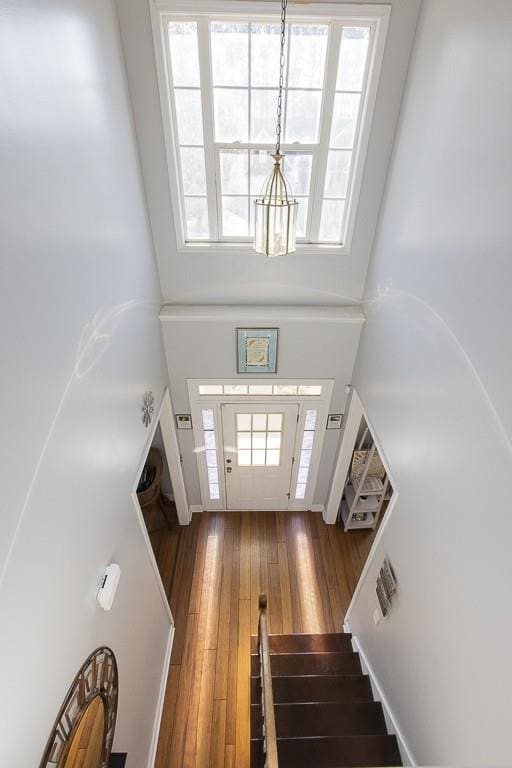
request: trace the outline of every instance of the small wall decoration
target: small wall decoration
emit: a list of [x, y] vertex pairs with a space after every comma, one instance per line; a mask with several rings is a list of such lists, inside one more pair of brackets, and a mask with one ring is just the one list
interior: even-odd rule
[[142, 412], [142, 420], [145, 427], [147, 428], [150, 424], [152, 420], [154, 409], [154, 397], [152, 391], [147, 391], [144, 395], [143, 399]]
[[278, 328], [265, 328], [249, 329], [237, 328], [237, 373], [277, 373], [277, 362]]
[[343, 414], [329, 414], [327, 422], [327, 429], [341, 429]]
[[397, 588], [397, 583], [394, 571], [389, 558], [386, 557], [384, 560], [376, 581], [376, 592], [383, 617], [385, 617], [389, 611], [394, 596]]
[[176, 417], [177, 429], [192, 429], [192, 419], [191, 414], [177, 414]]

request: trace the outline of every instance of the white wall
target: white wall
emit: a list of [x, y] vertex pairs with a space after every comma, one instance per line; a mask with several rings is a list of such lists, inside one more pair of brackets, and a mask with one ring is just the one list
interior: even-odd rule
[[[369, 306], [354, 380], [394, 476], [399, 495], [368, 577], [350, 615], [350, 624], [375, 670], [406, 740], [420, 765], [510, 766], [512, 718], [509, 696], [512, 687], [510, 586], [512, 582], [510, 489], [512, 420], [511, 310], [512, 174], [512, 4], [504, 0], [424, 0], [399, 134], [367, 289]], [[398, 598], [387, 620], [373, 626], [375, 576], [385, 552], [391, 556], [399, 582]]]
[[[250, 315], [250, 309], [245, 308], [239, 320], [214, 320], [200, 319], [201, 309], [196, 320], [163, 321], [162, 325], [174, 411], [178, 413], [190, 413], [187, 379], [237, 379], [236, 327], [279, 327], [278, 370], [277, 375], [261, 375], [262, 382], [278, 378], [323, 378], [336, 380], [329, 412], [338, 413], [344, 411], [347, 397], [343, 386], [350, 384], [362, 325], [362, 314], [350, 308], [355, 317], [346, 321], [316, 322], [309, 320], [283, 320], [279, 309], [265, 308], [266, 320], [262, 322], [260, 314]], [[183, 458], [183, 469], [190, 504], [201, 504], [198, 473], [192, 431], [178, 430], [178, 436]], [[314, 500], [314, 504], [325, 504], [340, 435], [338, 430], [327, 430], [325, 437]]]
[[[120, 664], [120, 704], [116, 744], [129, 752], [129, 767], [141, 768], [146, 764], [169, 626], [130, 496], [148, 433], [141, 422], [142, 394], [152, 388], [159, 403], [166, 380], [158, 319], [160, 296], [138, 167], [114, 8], [107, 0], [0, 0], [0, 207], [1, 269], [0, 292], [2, 374], [0, 380], [2, 411], [0, 449], [2, 484], [0, 523], [0, 765], [27, 768], [38, 765], [53, 722], [73, 676], [89, 652], [102, 643], [112, 646]], [[110, 614], [97, 609], [94, 598], [104, 567], [113, 559], [122, 566], [118, 597]]]
[[[388, 163], [394, 135], [420, 0], [390, 0], [392, 10], [385, 57], [366, 165], [351, 253], [346, 256], [305, 256], [298, 253], [289, 258], [266, 259], [253, 252], [224, 255], [177, 253], [161, 114], [156, 75], [153, 39], [151, 32], [148, 0], [117, 0], [145, 184], [164, 300], [170, 302], [194, 304], [209, 303], [229, 303], [347, 305], [360, 303]], [[296, 11], [295, 3], [290, 3], [289, 13]]]

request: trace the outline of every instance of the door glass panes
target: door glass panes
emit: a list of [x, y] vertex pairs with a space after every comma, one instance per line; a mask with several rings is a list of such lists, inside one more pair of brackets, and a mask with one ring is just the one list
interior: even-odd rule
[[340, 51], [334, 104], [323, 199], [320, 223], [319, 238], [321, 242], [340, 242], [342, 238], [350, 180], [353, 162], [353, 150], [356, 138], [364, 85], [370, 34], [370, 27], [347, 27], [343, 27]]
[[219, 500], [220, 497], [217, 452], [214, 417], [213, 409], [204, 409], [202, 412], [202, 420], [204, 444], [208, 478], [209, 496], [211, 500]]
[[207, 240], [210, 236], [207, 200], [201, 90], [198, 49], [197, 22], [170, 22], [168, 26], [168, 34], [175, 115], [183, 198], [183, 222], [185, 239], [196, 240]]
[[236, 417], [237, 446], [238, 466], [279, 466], [282, 445], [283, 413], [238, 413]]
[[273, 395], [288, 396], [322, 396], [322, 385], [316, 384], [240, 384], [198, 384], [198, 393], [205, 396], [212, 395], [260, 395], [269, 396]]
[[299, 460], [299, 464], [295, 494], [295, 499], [303, 499], [305, 498], [314, 440], [315, 431], [317, 420], [317, 411], [309, 408], [306, 412], [303, 435]]

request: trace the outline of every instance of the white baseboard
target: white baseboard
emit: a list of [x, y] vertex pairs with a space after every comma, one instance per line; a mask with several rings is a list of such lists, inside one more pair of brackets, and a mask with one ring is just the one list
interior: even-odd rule
[[321, 504], [311, 505], [311, 511], [314, 512], [319, 512], [323, 514], [321, 515], [324, 515], [326, 510], [325, 505]]
[[190, 515], [195, 514], [201, 513], [205, 510], [204, 509], [202, 505], [189, 505]]
[[151, 742], [148, 760], [148, 768], [154, 768], [157, 752], [160, 728], [163, 710], [172, 650], [173, 643], [175, 632], [175, 628], [173, 624], [170, 628], [165, 654], [161, 680], [158, 698], [152, 737]]
[[[374, 699], [382, 704], [386, 725], [389, 733], [396, 736], [404, 767], [405, 766], [411, 766], [415, 768], [417, 764], [416, 760], [403, 735], [392, 710], [376, 676], [372, 666], [369, 662], [356, 637], [352, 634], [352, 643], [354, 651], [358, 653], [360, 657], [363, 673], [368, 675], [372, 689]], [[345, 632], [351, 632], [350, 625], [345, 623], [343, 628]]]

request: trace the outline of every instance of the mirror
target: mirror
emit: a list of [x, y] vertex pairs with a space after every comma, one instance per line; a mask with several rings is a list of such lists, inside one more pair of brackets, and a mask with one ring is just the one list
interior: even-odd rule
[[82, 717], [71, 740], [68, 752], [62, 764], [62, 768], [100, 768], [106, 724], [104, 700], [98, 694], [89, 704]]
[[93, 651], [82, 664], [75, 676], [61, 706], [47, 742], [39, 768], [108, 768], [116, 721], [118, 698], [118, 672], [116, 659], [112, 650], [104, 645]]

